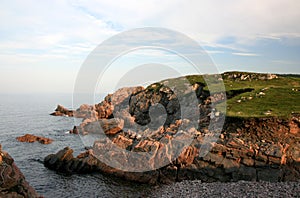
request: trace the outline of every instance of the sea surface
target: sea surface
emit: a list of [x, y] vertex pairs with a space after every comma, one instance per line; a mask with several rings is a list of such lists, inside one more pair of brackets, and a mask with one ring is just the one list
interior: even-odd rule
[[[55, 153], [67, 146], [71, 147], [74, 151], [75, 156], [84, 150], [84, 145], [81, 140], [80, 136], [66, 133], [74, 127], [74, 118], [66, 117], [56, 117], [48, 115], [56, 108], [57, 104], [61, 104], [66, 107], [72, 108], [72, 94], [0, 94], [0, 144], [2, 144], [3, 150], [7, 151], [14, 159], [16, 164], [21, 170], [25, 176], [27, 181], [35, 188], [37, 192], [45, 197], [143, 197], [155, 193], [156, 187], [128, 182], [121, 180], [121, 179], [98, 173], [92, 174], [85, 174], [65, 175], [57, 173], [44, 167], [43, 162], [44, 157], [52, 153]], [[27, 133], [42, 136], [53, 139], [53, 144], [45, 145], [38, 143], [24, 143], [16, 141], [16, 137], [23, 135]]]

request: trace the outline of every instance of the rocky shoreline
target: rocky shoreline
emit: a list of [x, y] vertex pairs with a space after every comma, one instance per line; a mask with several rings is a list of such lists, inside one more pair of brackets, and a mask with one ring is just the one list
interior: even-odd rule
[[[83, 122], [74, 128], [81, 136], [97, 135], [91, 149], [74, 158], [72, 148], [66, 148], [45, 158], [44, 163], [47, 168], [66, 173], [76, 173], [99, 172], [112, 175], [133, 181], [145, 183], [168, 183], [185, 180], [200, 180], [204, 182], [224, 182], [244, 180], [249, 181], [269, 181], [273, 182], [286, 181], [298, 181], [300, 177], [300, 114], [294, 114], [289, 118], [268, 117], [264, 118], [246, 118], [228, 117], [223, 121], [224, 115], [214, 108], [214, 104], [223, 102], [226, 98], [225, 94], [217, 93], [211, 95], [205, 90], [203, 84], [196, 85], [193, 90], [197, 94], [199, 119], [194, 127], [183, 128], [189, 130], [181, 130], [181, 126], [188, 126], [192, 123], [193, 111], [189, 104], [191, 95], [189, 92], [184, 93], [188, 98], [184, 98], [186, 106], [182, 105], [172, 90], [158, 84], [154, 84], [145, 89], [143, 87], [125, 88], [120, 89], [113, 94], [108, 95], [101, 103], [94, 105], [83, 105], [73, 112], [73, 116], [83, 118]], [[149, 171], [124, 170], [124, 163], [141, 170], [144, 166], [150, 166]], [[218, 124], [225, 124], [219, 133], [213, 132], [219, 129]], [[215, 141], [207, 142], [208, 137], [216, 138]], [[182, 120], [183, 114], [192, 116]], [[136, 123], [146, 128], [136, 127]], [[132, 153], [142, 154], [133, 157]], [[150, 123], [159, 123], [153, 127]], [[153, 107], [156, 111], [150, 112]], [[215, 128], [210, 127], [212, 122]], [[115, 159], [111, 165], [111, 159]], [[70, 111], [64, 109], [65, 113]], [[164, 124], [159, 122], [165, 120]], [[219, 137], [214, 137], [216, 133]]]
[[[238, 126], [233, 122], [231, 117], [226, 123], [220, 139], [214, 145], [208, 154], [203, 157], [198, 157], [200, 144], [202, 139], [198, 137], [194, 142], [182, 152], [178, 159], [172, 162], [167, 166], [156, 170], [143, 173], [126, 172], [108, 166], [99, 160], [93, 149], [81, 154], [75, 158], [72, 154], [73, 150], [69, 148], [64, 149], [55, 154], [50, 155], [45, 158], [45, 166], [51, 169], [66, 173], [77, 173], [100, 172], [124, 178], [128, 180], [145, 183], [167, 183], [185, 180], [200, 180], [204, 182], [214, 182], [218, 181], [225, 182], [242, 180], [251, 181], [269, 181], [273, 182], [288, 181], [298, 181], [300, 178], [300, 158], [299, 133], [295, 134], [294, 121], [300, 118], [299, 116], [291, 118], [289, 121], [273, 118], [255, 119], [245, 120]], [[124, 136], [118, 135], [112, 141], [120, 145], [124, 148], [128, 141]], [[145, 149], [149, 146], [149, 141], [145, 140], [134, 148]], [[103, 144], [101, 148], [105, 149], [108, 144]], [[150, 147], [155, 145], [154, 141]], [[145, 147], [138, 147], [141, 145]], [[159, 151], [155, 154], [158, 155]]]
[[40, 197], [36, 192], [29, 184], [25, 179], [24, 175], [21, 172], [14, 162], [14, 160], [7, 152], [3, 151], [1, 145], [0, 146], [0, 197], [5, 198], [5, 197], [10, 198], [17, 198], [21, 197], [28, 198], [33, 198]]

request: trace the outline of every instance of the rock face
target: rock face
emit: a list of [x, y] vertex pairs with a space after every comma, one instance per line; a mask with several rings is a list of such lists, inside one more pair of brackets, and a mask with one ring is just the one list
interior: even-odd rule
[[56, 116], [65, 116], [72, 117], [74, 115], [74, 111], [70, 110], [66, 108], [61, 105], [58, 105], [54, 112], [49, 115]]
[[20, 142], [25, 142], [32, 143], [37, 141], [38, 142], [42, 144], [50, 144], [54, 141], [53, 140], [48, 138], [37, 136], [30, 134], [26, 134], [23, 136], [17, 137], [16, 139]]
[[[300, 180], [300, 127], [297, 128], [297, 134], [290, 132], [290, 121], [273, 118], [264, 119], [236, 120], [236, 118], [229, 118], [226, 123], [220, 139], [215, 143], [210, 151], [203, 157], [199, 157], [199, 151], [203, 138], [201, 135], [194, 139], [191, 145], [185, 148], [177, 159], [173, 161], [168, 165], [157, 170], [150, 171], [143, 173], [125, 172], [108, 166], [98, 159], [95, 147], [75, 158], [73, 157], [71, 148], [66, 148], [56, 154], [49, 155], [45, 159], [45, 166], [51, 169], [63, 172], [72, 173], [101, 172], [113, 175], [134, 181], [150, 183], [155, 183], [160, 182], [165, 183], [183, 180], [197, 179], [207, 182], [222, 181], [222, 182], [243, 180], [252, 181], [269, 181], [273, 182], [284, 181], [296, 181]], [[153, 152], [154, 158], [159, 159], [161, 155], [159, 150], [164, 151], [161, 142], [153, 140], [138, 140], [120, 133], [113, 138], [112, 142], [121, 148], [129, 150], [133, 152], [148, 152], [152, 149], [157, 148], [157, 152]], [[99, 141], [97, 147], [103, 149], [109, 148], [109, 143], [104, 143]], [[149, 163], [158, 163], [154, 161], [149, 160]], [[115, 155], [112, 151], [110, 154]], [[109, 154], [109, 149], [106, 150]]]
[[[55, 154], [47, 156], [44, 161], [46, 167], [62, 172], [73, 173], [100, 172], [110, 174], [130, 180], [147, 183], [170, 182], [191, 179], [198, 179], [206, 182], [247, 180], [254, 181], [295, 181], [300, 179], [300, 115], [293, 115], [290, 119], [268, 118], [259, 118], [247, 119], [228, 117], [218, 139], [212, 143], [207, 143], [207, 138], [211, 137], [217, 125], [222, 122], [222, 113], [215, 110], [212, 102], [221, 102], [227, 97], [220, 93], [216, 93], [211, 95], [203, 89], [203, 85], [194, 86], [197, 98], [197, 112], [200, 116], [194, 127], [185, 127], [193, 124], [192, 119], [195, 115], [190, 102], [191, 92], [183, 93], [188, 96], [180, 101], [180, 97], [169, 89], [159, 84], [155, 84], [145, 89], [141, 88], [122, 88], [115, 93], [107, 96], [104, 101], [96, 105], [90, 110], [97, 112], [85, 118], [77, 130], [81, 135], [100, 135], [94, 143], [93, 148], [75, 158], [72, 149], [66, 148]], [[140, 170], [146, 165], [154, 168], [146, 172], [123, 171], [120, 167], [124, 164], [130, 164]], [[105, 159], [115, 159], [115, 168], [111, 167], [104, 163]], [[141, 157], [133, 157], [129, 153], [137, 153]], [[214, 127], [210, 126], [210, 122], [215, 123]], [[189, 115], [183, 119], [182, 115]], [[151, 112], [154, 107], [155, 111]]]
[[29, 185], [24, 176], [15, 164], [13, 158], [7, 153], [1, 149], [1, 144], [0, 146], [0, 197], [12, 197], [12, 198], [16, 197], [32, 198], [39, 197], [39, 196], [31, 186]]

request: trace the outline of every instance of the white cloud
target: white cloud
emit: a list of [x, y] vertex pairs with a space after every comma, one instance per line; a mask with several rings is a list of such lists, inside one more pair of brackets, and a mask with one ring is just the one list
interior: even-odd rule
[[[250, 53], [257, 50], [249, 50], [246, 46], [255, 46], [263, 39], [267, 39], [271, 42], [278, 42], [292, 46], [300, 46], [300, 27], [299, 23], [300, 15], [300, 2], [296, 0], [230, 0], [226, 1], [212, 0], [192, 0], [188, 1], [172, 0], [163, 1], [159, 0], [147, 1], [132, 0], [124, 1], [101, 1], [65, 0], [39, 1], [30, 0], [24, 1], [15, 0], [10, 1], [2, 1], [0, 8], [0, 59], [1, 65], [17, 65], [21, 67], [31, 64], [43, 65], [58, 64], [63, 68], [65, 63], [78, 68], [85, 58], [95, 47], [106, 39], [124, 30], [149, 26], [170, 28], [183, 33], [196, 40], [207, 49], [209, 54], [224, 53], [228, 52], [238, 56], [260, 56], [260, 54]], [[221, 43], [229, 37], [236, 39], [231, 43]], [[2, 72], [1, 77], [2, 81], [10, 77]], [[62, 78], [66, 78], [68, 71], [60, 74]], [[153, 39], [158, 39], [159, 35], [153, 35]], [[125, 44], [119, 44], [120, 48]]]
[[249, 56], [247, 57], [252, 56], [261, 56], [259, 54], [251, 53], [232, 53], [233, 55], [242, 56]]
[[[299, 38], [300, 32], [300, 26], [297, 24], [300, 17], [300, 2], [296, 0], [270, 0], [262, 1], [258, 0], [220, 1], [213, 0], [189, 1], [181, 1], [177, 0], [171, 1], [144, 1], [130, 0], [125, 2], [121, 1], [36, 1], [31, 0], [27, 1], [13, 1], [3, 3], [0, 15], [1, 19], [10, 19], [8, 20], [1, 20], [1, 25], [0, 29], [8, 35], [5, 41], [23, 43], [23, 48], [51, 48], [57, 45], [72, 45], [80, 43], [93, 43], [95, 47], [105, 39], [123, 30], [127, 30], [132, 28], [148, 26], [154, 26], [170, 28], [185, 33], [200, 42], [205, 43], [219, 45], [217, 41], [228, 36], [234, 36], [239, 44], [253, 44], [253, 40], [257, 38], [279, 39], [282, 37], [288, 37]], [[234, 43], [225, 45], [225, 47], [237, 48]]]

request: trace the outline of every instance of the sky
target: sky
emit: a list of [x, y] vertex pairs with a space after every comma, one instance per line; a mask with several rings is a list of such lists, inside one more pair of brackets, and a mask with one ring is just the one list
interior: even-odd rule
[[[76, 80], [86, 59], [95, 48], [108, 39], [121, 33], [137, 28], [151, 27], [166, 28], [183, 34], [197, 42], [212, 60], [219, 72], [230, 71], [246, 71], [276, 73], [295, 73], [300, 74], [300, 1], [296, 0], [230, 0], [226, 1], [212, 0], [169, 0], [163, 1], [159, 0], [137, 1], [139, 0], [113, 1], [47, 0], [43, 1], [33, 0], [1, 0], [0, 5], [0, 93], [69, 93], [73, 91]], [[157, 50], [149, 50], [136, 50], [126, 54], [114, 62], [102, 82], [105, 91], [111, 89], [105, 86], [113, 80], [119, 79], [135, 67], [152, 62], [163, 64], [173, 67], [180, 64], [182, 74], [192, 73], [187, 63], [174, 54]]]

